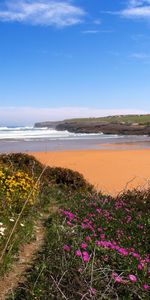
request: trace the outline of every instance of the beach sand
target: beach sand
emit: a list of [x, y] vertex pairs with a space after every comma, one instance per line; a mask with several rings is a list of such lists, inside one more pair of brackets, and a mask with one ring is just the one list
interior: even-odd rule
[[69, 168], [73, 170], [78, 171], [83, 174], [86, 179], [91, 183], [99, 190], [103, 192], [115, 195], [127, 188], [132, 189], [132, 188], [141, 186], [141, 188], [145, 188], [149, 184], [150, 176], [150, 150], [147, 149], [143, 150], [120, 150], [88, 150], [53, 152], [32, 152], [31, 154], [35, 156], [41, 162], [50, 166], [57, 166], [62, 167]]

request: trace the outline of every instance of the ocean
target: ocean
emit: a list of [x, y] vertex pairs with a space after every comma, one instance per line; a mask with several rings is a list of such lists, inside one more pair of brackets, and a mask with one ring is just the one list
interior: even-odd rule
[[0, 127], [0, 153], [17, 152], [42, 151], [53, 151], [83, 149], [102, 149], [107, 148], [107, 145], [112, 145], [113, 148], [116, 145], [122, 145], [126, 144], [131, 145], [135, 144], [145, 148], [150, 148], [150, 137], [146, 136], [135, 136], [113, 135], [107, 135], [102, 133], [94, 134], [90, 134], [82, 133], [84, 134], [75, 133], [71, 133], [67, 131], [58, 131], [52, 128], [46, 128], [22, 127], [23, 126], [17, 127], [13, 126], [11, 127]]

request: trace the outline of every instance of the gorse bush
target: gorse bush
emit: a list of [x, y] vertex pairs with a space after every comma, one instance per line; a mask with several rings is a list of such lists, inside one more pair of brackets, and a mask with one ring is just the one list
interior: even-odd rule
[[0, 206], [1, 210], [12, 210], [18, 213], [21, 209], [26, 200], [28, 199], [27, 205], [27, 209], [28, 208], [34, 204], [37, 198], [39, 190], [38, 185], [34, 182], [36, 181], [25, 172], [21, 171], [12, 172], [10, 169], [6, 168], [0, 168]]
[[72, 171], [72, 170], [64, 168], [56, 167], [51, 167], [47, 166], [47, 167], [44, 171], [44, 165], [43, 165], [37, 160], [33, 157], [33, 156], [21, 153], [11, 153], [13, 154], [5, 155], [7, 154], [0, 155], [0, 164], [6, 166], [10, 169], [14, 171], [18, 170], [22, 170], [29, 174], [31, 176], [37, 179], [42, 173], [41, 182], [41, 188], [43, 185], [45, 189], [45, 183], [49, 185], [60, 185], [65, 187], [69, 187], [71, 189], [76, 190], [80, 189], [84, 190], [86, 189], [91, 190], [93, 189], [92, 185], [88, 183], [80, 173]]
[[66, 168], [56, 167], [48, 167], [45, 172], [45, 176], [53, 183], [58, 185], [62, 185], [70, 188], [75, 190], [82, 189], [82, 190], [86, 189], [92, 190], [93, 186], [86, 181], [83, 176], [79, 173]]
[[38, 177], [41, 173], [43, 169], [43, 165], [37, 160], [33, 157], [33, 156], [22, 153], [14, 153], [10, 154], [4, 154], [0, 155], [0, 165], [5, 166], [6, 166], [13, 171], [21, 170], [29, 174], [33, 177]]

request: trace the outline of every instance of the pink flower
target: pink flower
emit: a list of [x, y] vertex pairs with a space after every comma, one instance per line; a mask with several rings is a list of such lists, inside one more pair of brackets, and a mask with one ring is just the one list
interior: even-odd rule
[[91, 240], [90, 236], [86, 236], [85, 239], [86, 241], [90, 241]]
[[137, 281], [137, 277], [134, 275], [131, 274], [128, 276], [131, 282], [136, 282]]
[[142, 270], [143, 268], [142, 264], [138, 264], [137, 268], [139, 269], [137, 270]]
[[118, 273], [113, 272], [112, 275], [112, 277], [116, 283], [122, 283], [123, 281], [122, 277], [117, 274]]
[[81, 257], [82, 255], [81, 251], [80, 250], [76, 250], [75, 253], [76, 256]]
[[79, 273], [82, 273], [83, 271], [82, 267], [81, 269], [80, 267], [78, 270]]
[[98, 232], [102, 232], [102, 228], [98, 228]]
[[129, 255], [128, 254], [128, 252], [123, 248], [119, 248], [118, 251], [119, 253], [125, 256]]
[[96, 210], [100, 215], [102, 210], [98, 208]]
[[70, 226], [72, 226], [72, 223], [69, 221], [67, 221], [67, 224]]
[[76, 216], [72, 213], [68, 211], [64, 211], [64, 213], [69, 219], [71, 222], [74, 218]]
[[83, 223], [81, 224], [82, 228], [86, 229], [87, 227], [88, 229], [88, 225]]
[[105, 234], [102, 234], [100, 235], [101, 239], [105, 239]]
[[115, 282], [118, 283], [122, 283], [123, 281], [121, 277], [119, 276], [118, 275], [115, 279]]
[[106, 255], [103, 257], [104, 261], [108, 261], [108, 255]]
[[63, 251], [70, 252], [70, 248], [71, 250], [70, 246], [66, 245], [64, 245], [63, 249], [65, 250]]
[[149, 285], [145, 284], [144, 283], [143, 287], [146, 291], [147, 290], [149, 289]]
[[137, 253], [133, 252], [132, 255], [134, 257], [138, 259], [140, 259], [140, 255]]
[[83, 261], [85, 262], [89, 262], [90, 258], [89, 255], [87, 251], [84, 251], [83, 254]]
[[82, 243], [81, 246], [82, 249], [86, 249], [87, 248], [87, 244], [86, 243]]
[[96, 289], [94, 288], [90, 288], [89, 291], [92, 296], [95, 296], [96, 294]]

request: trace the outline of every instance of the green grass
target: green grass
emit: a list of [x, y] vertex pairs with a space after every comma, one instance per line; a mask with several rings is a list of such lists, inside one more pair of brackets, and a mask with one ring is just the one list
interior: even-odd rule
[[123, 122], [128, 123], [136, 123], [143, 124], [145, 125], [150, 124], [150, 115], [121, 115], [119, 116], [112, 116], [96, 118], [85, 118], [67, 119], [64, 121], [69, 122], [92, 122], [115, 122], [119, 123]]

